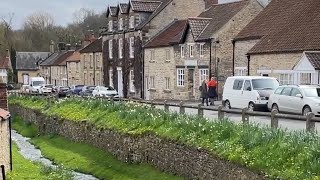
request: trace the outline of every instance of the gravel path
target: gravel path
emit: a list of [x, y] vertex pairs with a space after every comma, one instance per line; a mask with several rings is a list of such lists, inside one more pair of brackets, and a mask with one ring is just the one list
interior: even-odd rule
[[[24, 137], [16, 132], [15, 130], [12, 130], [12, 140], [16, 143], [19, 148], [19, 151], [21, 155], [25, 158], [30, 160], [34, 162], [39, 162], [45, 165], [46, 166], [53, 167], [55, 168], [56, 166], [49, 160], [43, 157], [40, 150], [35, 148], [32, 144], [27, 141], [31, 138], [28, 138]], [[74, 179], [77, 180], [98, 180], [98, 179], [90, 175], [88, 175], [76, 172], [73, 171]]]

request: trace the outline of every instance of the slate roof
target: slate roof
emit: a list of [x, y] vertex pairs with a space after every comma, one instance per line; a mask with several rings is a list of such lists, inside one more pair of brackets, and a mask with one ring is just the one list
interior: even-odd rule
[[311, 63], [316, 70], [320, 70], [320, 52], [305, 52], [305, 54], [310, 63]]
[[273, 0], [264, 10], [237, 35], [236, 40], [261, 39], [253, 48], [249, 50], [248, 54], [272, 53], [289, 52], [298, 52], [320, 50], [320, 16], [319, 12], [320, 4], [320, 0], [309, 0], [305, 1], [295, 0]]
[[189, 18], [188, 20], [192, 33], [194, 37], [194, 39], [197, 39], [199, 36], [207, 26], [209, 23], [211, 19], [212, 18]]
[[110, 13], [111, 16], [117, 16], [117, 15], [119, 8], [118, 6], [108, 6], [106, 14], [107, 17]]
[[0, 69], [8, 69], [9, 67], [9, 58], [7, 57], [0, 57]]
[[131, 7], [133, 11], [144, 12], [153, 12], [158, 8], [161, 3], [161, 1], [130, 1]]
[[[165, 28], [151, 39], [145, 46], [145, 48], [161, 47], [165, 46], [169, 46], [172, 41], [177, 35], [181, 34], [181, 32], [185, 30], [187, 25], [187, 20], [178, 20], [174, 21]], [[182, 38], [181, 35], [180, 37]]]
[[16, 55], [16, 69], [19, 70], [38, 70], [38, 64], [37, 66], [38, 61], [45, 59], [50, 55], [50, 52], [17, 52]]
[[73, 53], [75, 51], [58, 51], [60, 52], [56, 52], [52, 54], [46, 59], [39, 64], [42, 66], [53, 66], [66, 65], [66, 61], [68, 57], [70, 57]]
[[125, 14], [127, 14], [128, 13], [129, 5], [130, 4], [124, 3], [120, 3], [119, 6], [120, 13]]
[[80, 53], [85, 53], [98, 52], [102, 52], [102, 39], [100, 36], [100, 38], [94, 41], [82, 49], [81, 48]]

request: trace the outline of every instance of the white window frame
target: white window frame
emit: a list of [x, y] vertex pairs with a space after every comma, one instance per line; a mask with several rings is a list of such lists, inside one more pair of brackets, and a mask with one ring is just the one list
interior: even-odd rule
[[182, 45], [181, 45], [180, 49], [181, 47], [180, 52], [181, 58], [184, 58], [185, 56], [185, 47], [186, 46]]
[[[279, 84], [282, 85], [293, 84], [294, 82], [294, 74], [292, 73], [279, 73], [279, 77], [278, 81], [279, 79]], [[285, 77], [286, 76], [288, 77]]]
[[234, 69], [235, 73], [234, 71], [235, 76], [246, 76], [247, 67], [235, 67], [235, 71]]
[[168, 63], [171, 59], [170, 49], [166, 49], [165, 52], [166, 56], [166, 60]]
[[155, 50], [150, 50], [150, 62], [155, 62]]
[[203, 80], [208, 79], [209, 75], [209, 69], [207, 68], [202, 68], [204, 69], [199, 69], [199, 83], [202, 84]]
[[119, 22], [119, 30], [123, 30], [123, 18], [120, 18], [118, 24]]
[[189, 46], [189, 57], [194, 57], [194, 46], [195, 45], [191, 44], [187, 46]]
[[113, 70], [111, 67], [109, 70], [109, 86], [113, 87], [114, 86], [113, 83]]
[[108, 24], [108, 28], [109, 32], [113, 31], [113, 20], [109, 20]]
[[185, 69], [183, 68], [177, 68], [177, 86], [180, 87], [184, 87], [185, 83]]
[[119, 58], [122, 59], [123, 57], [123, 40], [121, 37], [119, 40], [119, 49], [118, 47], [119, 51]]
[[88, 55], [90, 56], [90, 68], [93, 68], [93, 54]]
[[129, 40], [129, 48], [130, 58], [134, 58], [134, 37], [130, 37]]
[[199, 46], [200, 50], [200, 57], [204, 57], [204, 44], [200, 44], [200, 48]]
[[135, 92], [134, 79], [134, 71], [135, 70], [131, 69], [129, 75], [129, 84], [130, 92]]
[[170, 85], [170, 77], [165, 77], [165, 88], [166, 90], [170, 90], [171, 86]]
[[109, 40], [109, 58], [112, 59], [113, 57], [113, 40]]
[[155, 89], [155, 76], [150, 76], [150, 89]]
[[99, 68], [100, 66], [99, 58], [99, 54], [95, 54], [95, 63], [96, 67], [94, 68]]
[[134, 23], [135, 19], [135, 16], [131, 15], [133, 16], [130, 16], [129, 25], [130, 30], [131, 29], [135, 27], [135, 21]]

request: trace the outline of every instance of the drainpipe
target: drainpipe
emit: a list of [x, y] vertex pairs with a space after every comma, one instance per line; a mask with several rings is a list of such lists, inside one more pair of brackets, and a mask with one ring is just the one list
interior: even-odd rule
[[10, 115], [9, 120], [9, 142], [10, 156], [10, 169], [12, 172], [12, 137], [11, 130], [12, 128], [11, 125], [12, 127], [11, 123], [12, 119]]
[[[144, 81], [145, 77], [143, 76], [145, 76], [144, 69], [145, 65], [144, 56], [144, 48], [142, 45], [142, 79], [141, 94], [141, 98], [145, 99], [144, 92], [144, 88], [145, 90], [144, 85]], [[142, 39], [141, 40], [142, 42]]]
[[246, 54], [248, 62], [247, 69], [247, 75], [250, 76], [250, 55], [247, 54], [247, 56]]
[[235, 40], [232, 40], [233, 51], [232, 60], [233, 74], [234, 77], [235, 73]]
[[93, 70], [93, 74], [94, 72], [93, 77], [93, 84], [95, 87], [96, 83], [95, 84], [96, 77], [96, 70], [95, 72], [96, 68], [96, 60], [95, 55], [96, 55], [94, 51], [93, 54], [93, 67], [94, 65]]
[[[212, 63], [212, 38], [210, 38], [208, 42], [210, 43], [209, 46], [210, 44], [210, 48], [209, 55], [210, 53], [209, 66], [209, 79], [211, 79], [212, 75], [211, 65]], [[200, 83], [202, 83], [201, 81]]]

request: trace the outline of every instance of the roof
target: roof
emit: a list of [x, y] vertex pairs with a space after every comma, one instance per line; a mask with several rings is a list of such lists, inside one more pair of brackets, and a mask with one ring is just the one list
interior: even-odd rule
[[0, 69], [8, 69], [9, 67], [9, 58], [7, 57], [0, 57]]
[[305, 54], [310, 63], [311, 63], [316, 70], [320, 70], [320, 52], [305, 52]]
[[38, 64], [37, 66], [38, 61], [46, 59], [50, 54], [50, 52], [17, 52], [16, 55], [16, 69], [19, 70], [38, 70]]
[[59, 51], [54, 53], [46, 59], [39, 64], [42, 66], [53, 66], [66, 65], [66, 61], [68, 57], [69, 58], [74, 52], [75, 51]]
[[120, 13], [125, 14], [127, 14], [128, 13], [129, 5], [130, 4], [124, 3], [119, 3], [119, 7]]
[[249, 50], [248, 54], [272, 53], [289, 52], [298, 52], [320, 50], [320, 15], [318, 12], [320, 5], [319, 0], [297, 1], [299, 0], [273, 0], [264, 10], [237, 35], [236, 40], [261, 39], [253, 48]]
[[220, 29], [228, 22], [240, 11], [250, 2], [246, 0], [241, 1], [229, 3], [212, 5], [211, 7], [199, 15], [198, 17], [207, 18], [211, 18], [210, 22], [200, 35], [198, 36], [197, 40], [203, 40], [211, 38], [211, 37], [214, 33]]
[[73, 54], [66, 59], [66, 62], [79, 62], [81, 59], [81, 55], [79, 51], [75, 51]]
[[119, 8], [118, 6], [108, 6], [106, 14], [107, 17], [110, 13], [111, 16], [117, 16], [117, 15]]
[[161, 1], [136, 1], [132, 0], [131, 2], [130, 0], [131, 7], [133, 11], [146, 12], [153, 12], [158, 8], [161, 3]]
[[211, 19], [212, 18], [189, 18], [188, 20], [192, 33], [194, 37], [194, 39], [197, 39], [199, 36], [207, 26], [209, 23]]
[[102, 52], [102, 39], [100, 36], [100, 38], [94, 41], [82, 49], [81, 48], [80, 53], [85, 53], [98, 52]]
[[[178, 20], [174, 21], [165, 28], [151, 39], [145, 46], [145, 48], [169, 46], [172, 41], [173, 40], [185, 30], [187, 25], [187, 20]], [[182, 38], [182, 36], [179, 37]]]
[[10, 112], [0, 108], [0, 120], [3, 120], [1, 119], [6, 120], [11, 116], [10, 113]]

